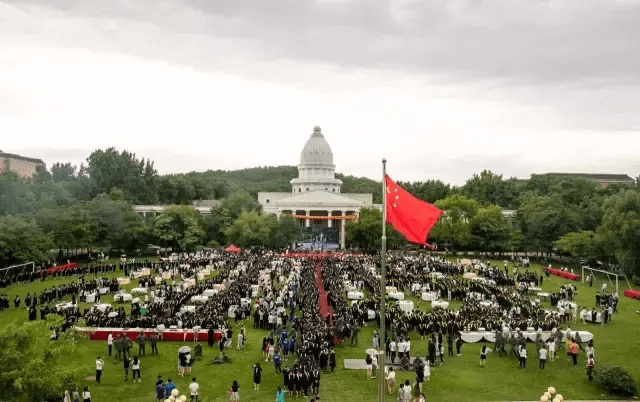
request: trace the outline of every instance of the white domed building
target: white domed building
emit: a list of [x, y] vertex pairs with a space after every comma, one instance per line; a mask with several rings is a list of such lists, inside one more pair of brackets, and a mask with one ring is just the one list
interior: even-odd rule
[[[263, 212], [275, 214], [279, 218], [284, 215], [290, 215], [300, 222], [308, 236], [313, 236], [313, 241], [303, 243], [303, 247], [318, 247], [318, 243], [324, 248], [344, 248], [344, 223], [349, 220], [357, 220], [361, 207], [372, 206], [373, 198], [372, 194], [341, 193], [342, 181], [335, 178], [335, 168], [332, 151], [321, 131], [320, 127], [316, 126], [311, 136], [305, 144], [301, 153], [298, 168], [299, 176], [291, 181], [292, 189], [291, 193], [269, 192], [258, 192], [258, 201], [262, 206]], [[333, 232], [337, 236], [330, 236]]]

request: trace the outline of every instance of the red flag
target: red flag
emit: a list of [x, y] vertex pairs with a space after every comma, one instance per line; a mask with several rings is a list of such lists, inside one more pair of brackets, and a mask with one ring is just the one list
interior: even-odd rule
[[426, 243], [430, 229], [434, 226], [443, 212], [433, 205], [415, 197], [398, 185], [385, 174], [386, 202], [386, 222], [391, 224], [395, 230], [403, 234], [408, 241], [434, 248]]

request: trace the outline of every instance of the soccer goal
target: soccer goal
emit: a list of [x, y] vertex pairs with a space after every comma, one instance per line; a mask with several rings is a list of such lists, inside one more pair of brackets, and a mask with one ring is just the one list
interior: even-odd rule
[[8, 277], [12, 275], [16, 275], [21, 274], [27, 272], [31, 273], [35, 272], [35, 262], [28, 262], [27, 263], [19, 264], [4, 268], [0, 268], [0, 277]]
[[586, 266], [582, 266], [582, 275], [581, 280], [584, 284], [585, 280], [585, 271], [589, 272], [589, 275], [596, 279], [595, 272], [601, 273], [606, 275], [607, 280], [614, 286], [614, 284], [611, 278], [612, 276], [615, 277], [615, 290], [619, 295], [619, 278], [624, 278], [630, 290], [632, 288], [628, 279], [626, 275], [604, 270], [589, 267], [585, 265]]

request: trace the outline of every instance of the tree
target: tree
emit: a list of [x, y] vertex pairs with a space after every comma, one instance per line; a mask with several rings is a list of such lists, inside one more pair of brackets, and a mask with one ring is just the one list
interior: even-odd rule
[[233, 221], [235, 220], [240, 216], [243, 211], [257, 211], [260, 209], [260, 205], [259, 205], [254, 197], [246, 191], [242, 190], [237, 190], [228, 195], [222, 202], [221, 204], [229, 213]]
[[[348, 245], [362, 249], [378, 249], [381, 247], [382, 229], [382, 212], [375, 208], [362, 208], [359, 214], [359, 218], [357, 222], [348, 222], [345, 227], [345, 241]], [[392, 228], [390, 224], [386, 224], [387, 246], [390, 249], [396, 248], [402, 244], [406, 243], [403, 236]]]
[[141, 248], [147, 243], [148, 229], [144, 218], [134, 211], [131, 204], [125, 200], [122, 192], [114, 188], [109, 194], [101, 194], [88, 205], [91, 210], [94, 230], [96, 234], [96, 243], [105, 251], [112, 249], [129, 251], [133, 251]]
[[556, 247], [563, 252], [571, 254], [578, 262], [584, 258], [589, 259], [595, 258], [597, 246], [596, 247], [595, 233], [592, 231], [581, 231], [579, 232], [571, 232], [564, 235], [558, 240], [555, 243]]
[[54, 341], [49, 340], [50, 326], [59, 328], [62, 322], [62, 317], [52, 314], [45, 320], [26, 322], [21, 325], [11, 322], [0, 327], [0, 365], [3, 369], [0, 378], [0, 387], [4, 399], [19, 402], [43, 402], [47, 400], [55, 400], [63, 394], [65, 389], [71, 389], [73, 385], [79, 383], [83, 369], [79, 366], [61, 368], [64, 360], [78, 353], [70, 337], [62, 334], [58, 340]]
[[56, 182], [73, 180], [77, 174], [77, 166], [73, 165], [69, 162], [65, 163], [56, 162], [50, 168], [52, 180]]
[[596, 232], [597, 240], [601, 242], [605, 250], [609, 254], [614, 256], [626, 274], [631, 274], [640, 275], [640, 193], [631, 189], [618, 193], [606, 199], [604, 206], [604, 215], [602, 221]]
[[36, 221], [32, 218], [9, 216], [7, 217], [0, 217], [0, 262], [4, 265], [16, 263], [32, 261], [37, 262], [44, 262], [52, 258], [50, 252], [52, 245], [50, 236], [45, 235], [41, 229], [36, 225]]
[[272, 215], [263, 215], [256, 211], [248, 211], [244, 210], [240, 215], [233, 223], [233, 224], [224, 231], [229, 241], [241, 247], [267, 247], [270, 243], [270, 236], [274, 228], [277, 224], [276, 217]]
[[302, 229], [299, 223], [289, 216], [282, 216], [273, 227], [270, 235], [270, 239], [269, 243], [272, 248], [277, 249], [285, 248], [298, 241], [301, 237], [302, 233]]
[[114, 148], [109, 148], [105, 150], [95, 150], [87, 159], [87, 173], [95, 184], [97, 193], [106, 193], [115, 187], [119, 188], [124, 192], [126, 199], [139, 204], [152, 204], [157, 202], [156, 182], [157, 172], [153, 166], [153, 162], [137, 159], [135, 154], [125, 151], [119, 152]]
[[461, 189], [462, 193], [470, 198], [474, 199], [484, 205], [498, 205], [504, 208], [517, 208], [518, 196], [518, 187], [515, 179], [503, 180], [502, 175], [495, 174], [488, 170], [483, 170], [480, 175], [474, 174], [472, 178], [468, 179], [464, 186]]
[[503, 252], [509, 249], [510, 243], [511, 228], [508, 220], [504, 215], [500, 207], [493, 205], [484, 208], [480, 208], [470, 221], [470, 230], [473, 242], [476, 248], [483, 251], [499, 252]]
[[228, 243], [225, 231], [228, 227], [232, 225], [234, 221], [231, 216], [230, 212], [220, 205], [211, 209], [211, 213], [203, 216], [202, 221], [204, 230], [206, 234], [207, 243], [211, 243], [214, 242], [220, 245]]
[[567, 233], [580, 230], [581, 224], [581, 217], [577, 206], [565, 204], [562, 198], [559, 194], [554, 194], [550, 196], [537, 196], [530, 193], [522, 197], [521, 205], [517, 215], [518, 222], [523, 234], [523, 242], [525, 247], [529, 250], [542, 251], [550, 255], [552, 253], [555, 242], [561, 237]]
[[163, 213], [155, 218], [153, 226], [153, 235], [159, 239], [164, 245], [180, 251], [193, 251], [205, 236], [199, 213], [193, 208], [189, 206], [179, 205], [173, 205], [166, 208]]
[[423, 182], [398, 182], [398, 185], [405, 189], [413, 195], [421, 199], [430, 203], [434, 203], [439, 200], [444, 199], [450, 195], [451, 191], [451, 186], [439, 180], [430, 180]]
[[433, 228], [431, 233], [433, 238], [440, 243], [450, 244], [452, 251], [458, 246], [465, 246], [472, 240], [470, 222], [477, 213], [479, 209], [479, 204], [476, 200], [470, 199], [462, 195], [453, 195], [443, 200], [439, 200], [434, 204], [445, 212], [438, 222]]

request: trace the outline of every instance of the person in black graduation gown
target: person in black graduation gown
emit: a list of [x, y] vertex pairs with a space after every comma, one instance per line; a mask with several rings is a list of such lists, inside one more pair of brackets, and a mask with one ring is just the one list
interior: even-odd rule
[[331, 369], [331, 373], [333, 373], [335, 371], [336, 363], [336, 359], [335, 352], [332, 347], [331, 349], [330, 347], [329, 356], [329, 365]]
[[208, 331], [208, 343], [209, 347], [213, 347], [214, 343], [214, 333], [213, 328], [210, 327]]

